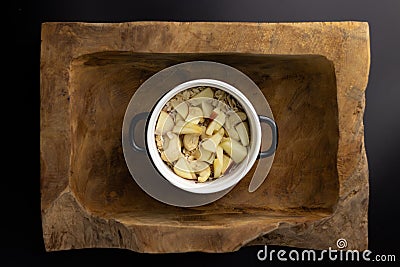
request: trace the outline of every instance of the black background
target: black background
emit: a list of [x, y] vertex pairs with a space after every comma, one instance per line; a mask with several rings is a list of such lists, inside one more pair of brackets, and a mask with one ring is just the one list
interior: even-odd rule
[[[47, 1], [15, 2], [10, 11], [12, 18], [6, 25], [11, 26], [15, 54], [7, 50], [2, 53], [11, 55], [13, 63], [17, 65], [10, 71], [16, 74], [10, 89], [18, 100], [14, 110], [23, 108], [23, 129], [16, 127], [22, 125], [20, 119], [10, 121], [7, 129], [13, 129], [11, 140], [18, 138], [18, 142], [11, 142], [13, 146], [3, 166], [4, 170], [12, 167], [12, 175], [3, 174], [2, 196], [6, 196], [1, 222], [6, 224], [2, 229], [5, 237], [1, 241], [0, 266], [30, 266], [36, 263], [43, 265], [63, 265], [67, 266], [93, 264], [139, 266], [141, 261], [147, 265], [158, 262], [162, 265], [197, 266], [222, 266], [232, 263], [238, 265], [267, 265], [273, 263], [257, 261], [256, 253], [261, 247], [245, 247], [236, 252], [220, 254], [194, 253], [172, 254], [142, 254], [126, 250], [114, 249], [90, 249], [53, 252], [45, 252], [42, 236], [40, 210], [39, 118], [40, 89], [40, 37], [41, 23], [51, 21], [114, 22], [141, 21], [222, 21], [267, 22], [334, 21], [345, 21], [352, 20], [369, 22], [371, 42], [371, 66], [368, 86], [366, 92], [366, 107], [364, 119], [365, 129], [365, 138], [370, 175], [369, 236], [369, 248], [375, 254], [395, 254], [398, 262], [400, 258], [398, 241], [400, 224], [397, 219], [399, 212], [400, 177], [398, 173], [400, 162], [400, 66], [400, 0], [362, 1], [320, 1], [316, 0], [296, 1], [283, 0], [277, 1], [163, 1], [156, 2], [148, 0], [138, 1], [84, 1], [70, 0], [68, 1]], [[294, 262], [279, 262], [275, 259], [274, 264], [287, 265], [294, 265]], [[32, 150], [27, 150], [27, 144], [32, 144]], [[25, 164], [21, 165], [21, 155]], [[22, 133], [22, 141], [18, 133]]]

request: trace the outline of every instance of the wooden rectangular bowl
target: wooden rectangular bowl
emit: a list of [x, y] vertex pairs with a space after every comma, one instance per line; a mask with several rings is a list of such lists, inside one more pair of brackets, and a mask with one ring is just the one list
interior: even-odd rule
[[[202, 23], [142, 22], [110, 24], [56, 22], [42, 24], [41, 81], [41, 192], [43, 236], [48, 251], [77, 248], [100, 247], [127, 248], [135, 251], [156, 253], [193, 251], [226, 252], [237, 250], [244, 245], [269, 244], [318, 249], [335, 248], [337, 239], [346, 238], [349, 249], [367, 249], [368, 170], [363, 138], [364, 92], [367, 84], [369, 69], [369, 41], [368, 24], [359, 22], [311, 23]], [[279, 131], [279, 144], [271, 170], [262, 186], [252, 194], [247, 191], [253, 169], [230, 193], [212, 204], [194, 208], [180, 208], [166, 205], [153, 199], [140, 189], [130, 175], [122, 153], [121, 134], [123, 117], [128, 104], [135, 91], [148, 77], [169, 66], [191, 60], [207, 60], [219, 62], [235, 67], [250, 77], [259, 87], [271, 106]]]

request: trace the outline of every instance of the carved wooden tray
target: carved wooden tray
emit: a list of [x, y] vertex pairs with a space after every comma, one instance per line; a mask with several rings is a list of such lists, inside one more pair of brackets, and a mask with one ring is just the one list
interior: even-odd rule
[[[219, 23], [139, 22], [107, 24], [101, 23], [71, 23], [55, 22], [42, 24], [41, 77], [41, 195], [43, 236], [47, 251], [94, 247], [128, 248], [135, 251], [160, 253], [193, 251], [216, 252], [234, 251], [245, 245], [269, 244], [319, 249], [335, 247], [337, 238], [346, 238], [349, 249], [367, 249], [368, 170], [364, 142], [363, 118], [370, 60], [368, 24], [363, 22], [287, 23]], [[135, 90], [149, 77], [162, 69], [175, 64], [193, 60], [208, 60], [227, 64], [245, 73], [256, 83], [270, 104], [279, 128], [279, 145], [270, 173], [262, 186], [252, 194], [247, 191], [251, 173], [224, 197], [208, 205], [192, 208], [173, 207], [154, 200], [139, 188], [131, 177], [123, 157], [121, 142], [121, 131], [124, 112]]]

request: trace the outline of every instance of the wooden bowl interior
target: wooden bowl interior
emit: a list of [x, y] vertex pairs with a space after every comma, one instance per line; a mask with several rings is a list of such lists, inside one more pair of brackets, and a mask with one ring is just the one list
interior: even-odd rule
[[[276, 220], [292, 222], [319, 219], [332, 213], [338, 200], [339, 186], [337, 167], [337, 156], [339, 135], [336, 79], [333, 64], [321, 55], [262, 55], [229, 53], [223, 54], [168, 54], [135, 53], [114, 51], [84, 55], [74, 60], [70, 68], [71, 148], [71, 166], [70, 187], [84, 208], [100, 217], [117, 220], [127, 225], [144, 224], [154, 224], [211, 226], [258, 220], [272, 222]], [[224, 63], [236, 68], [250, 77], [259, 87], [269, 103], [279, 130], [279, 144], [270, 173], [261, 187], [252, 194], [247, 191], [253, 169], [234, 189], [221, 199], [211, 204], [194, 208], [178, 208], [158, 202], [142, 191], [132, 178], [125, 163], [121, 143], [121, 132], [124, 113], [131, 98], [139, 86], [152, 75], [166, 67], [191, 60], [208, 60]]]

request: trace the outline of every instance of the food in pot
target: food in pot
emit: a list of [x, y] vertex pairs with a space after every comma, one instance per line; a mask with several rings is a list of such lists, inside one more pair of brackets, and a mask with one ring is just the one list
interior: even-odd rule
[[157, 148], [163, 161], [179, 176], [183, 178], [203, 182], [221, 177], [240, 163], [247, 157], [250, 142], [247, 116], [240, 104], [229, 94], [222, 90], [210, 87], [200, 87], [189, 88], [179, 93], [166, 103], [159, 116], [156, 124], [155, 137]]

